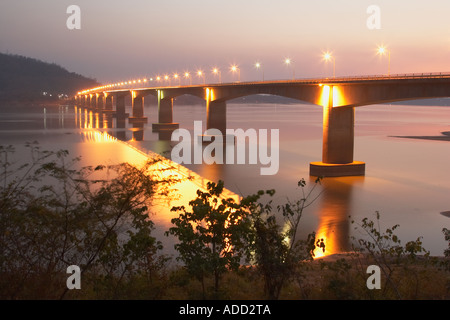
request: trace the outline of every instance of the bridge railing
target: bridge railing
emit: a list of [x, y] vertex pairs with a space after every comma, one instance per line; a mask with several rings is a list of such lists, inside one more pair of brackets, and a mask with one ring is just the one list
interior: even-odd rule
[[428, 73], [406, 73], [402, 74], [380, 75], [375, 75], [353, 76], [347, 76], [332, 78], [327, 78], [327, 80], [349, 80], [353, 81], [364, 80], [372, 80], [370, 79], [379, 80], [385, 80], [394, 79], [392, 80], [401, 79], [418, 79], [441, 78], [450, 78], [450, 72], [432, 72]]

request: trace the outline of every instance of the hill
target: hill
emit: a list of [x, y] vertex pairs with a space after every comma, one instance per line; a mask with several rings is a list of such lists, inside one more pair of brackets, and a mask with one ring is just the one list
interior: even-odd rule
[[48, 63], [35, 59], [18, 55], [6, 54], [0, 53], [0, 106], [6, 102], [11, 103], [15, 102], [22, 103], [34, 103], [55, 101], [73, 96], [77, 92], [82, 89], [88, 87], [94, 87], [98, 85], [97, 81], [69, 71], [60, 66], [53, 63]]

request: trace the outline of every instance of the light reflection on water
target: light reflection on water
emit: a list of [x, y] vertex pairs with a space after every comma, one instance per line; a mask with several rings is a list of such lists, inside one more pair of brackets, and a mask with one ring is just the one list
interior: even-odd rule
[[[450, 228], [450, 219], [439, 213], [450, 210], [450, 172], [447, 167], [450, 156], [450, 142], [430, 140], [399, 138], [395, 136], [440, 136], [442, 131], [450, 131], [450, 107], [397, 106], [381, 105], [358, 108], [356, 112], [355, 160], [366, 161], [366, 177], [326, 178], [316, 191], [320, 195], [317, 201], [303, 213], [300, 233], [304, 236], [313, 231], [326, 240], [326, 254], [350, 250], [349, 236], [359, 236], [350, 223], [352, 219], [359, 221], [364, 217], [375, 218], [375, 212], [380, 211], [382, 227], [387, 228], [399, 223], [398, 234], [404, 243], [423, 235], [424, 246], [434, 254], [441, 255], [446, 246], [441, 231], [443, 227]], [[36, 139], [45, 147], [69, 149], [73, 156], [82, 155], [85, 164], [144, 161], [146, 151], [151, 151], [168, 156], [175, 142], [169, 141], [170, 133], [156, 133], [151, 130], [152, 119], [157, 119], [156, 106], [146, 106], [145, 115], [150, 119], [147, 124], [129, 124], [127, 119], [120, 119], [79, 108], [65, 107], [29, 110], [25, 113], [3, 112], [0, 119], [0, 143], [5, 144], [18, 144]], [[308, 164], [321, 159], [322, 145], [322, 112], [320, 107], [305, 105], [242, 105], [229, 103], [227, 121], [229, 128], [280, 129], [280, 170], [275, 176], [263, 176], [259, 174], [260, 165], [185, 165], [188, 169], [207, 179], [215, 181], [224, 180], [227, 188], [236, 194], [247, 195], [262, 189], [276, 189], [274, 204], [283, 204], [288, 197], [293, 200], [301, 195], [296, 182], [304, 177], [308, 182], [307, 189], [313, 185], [315, 178], [309, 177]], [[180, 123], [180, 127], [192, 130], [194, 120], [206, 120], [203, 106], [178, 106], [174, 105], [174, 121]], [[152, 218], [157, 227], [156, 236], [164, 240], [163, 232], [169, 228], [173, 213], [168, 213], [167, 206], [160, 204]], [[194, 198], [197, 186], [187, 185], [179, 189], [185, 200]], [[130, 148], [119, 141], [125, 141], [136, 149]]]

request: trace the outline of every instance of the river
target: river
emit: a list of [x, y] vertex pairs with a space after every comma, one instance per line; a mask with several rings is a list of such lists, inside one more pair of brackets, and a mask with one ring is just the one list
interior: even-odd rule
[[[418, 237], [423, 237], [423, 245], [434, 255], [441, 255], [447, 246], [441, 228], [450, 228], [450, 218], [444, 213], [450, 210], [450, 136], [445, 133], [450, 131], [450, 107], [406, 105], [385, 105], [363, 106], [356, 109], [354, 159], [366, 162], [366, 174], [362, 177], [325, 178], [313, 192], [319, 196], [303, 213], [299, 235], [304, 236], [313, 231], [326, 240], [327, 255], [350, 250], [350, 236], [360, 236], [351, 221], [361, 221], [365, 216], [374, 220], [376, 211], [380, 212], [382, 229], [400, 224], [396, 232], [403, 244]], [[196, 176], [193, 183], [178, 186], [185, 202], [193, 198], [196, 188], [208, 181], [223, 180], [230, 194], [247, 195], [262, 189], [275, 189], [274, 202], [279, 205], [288, 199], [295, 200], [302, 195], [297, 182], [304, 177], [307, 191], [313, 186], [315, 178], [309, 176], [309, 162], [321, 161], [322, 147], [322, 111], [320, 107], [304, 104], [227, 103], [227, 126], [231, 129], [279, 129], [279, 169], [276, 175], [260, 175], [261, 164], [196, 164], [184, 165], [180, 172]], [[43, 149], [67, 149], [72, 156], [81, 156], [83, 164], [90, 165], [114, 163], [125, 161], [138, 163], [145, 160], [149, 151], [170, 156], [170, 151], [177, 143], [167, 140], [167, 136], [152, 131], [151, 125], [157, 117], [156, 104], [145, 106], [144, 114], [150, 119], [146, 124], [132, 125], [126, 119], [120, 120], [69, 105], [33, 107], [27, 106], [4, 107], [0, 109], [0, 145], [16, 145], [21, 150], [25, 142], [38, 141]], [[174, 103], [174, 121], [192, 132], [195, 121], [206, 121], [205, 107], [201, 105], [178, 105]], [[170, 226], [170, 219], [175, 216], [162, 204], [151, 217], [156, 226], [155, 236], [162, 241], [167, 251], [172, 253], [173, 239], [165, 238], [164, 233]], [[28, 155], [18, 152], [22, 158]]]

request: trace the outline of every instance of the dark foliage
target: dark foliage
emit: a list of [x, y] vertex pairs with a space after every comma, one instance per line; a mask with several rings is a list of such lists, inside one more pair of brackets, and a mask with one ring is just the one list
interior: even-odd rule
[[[32, 102], [58, 100], [59, 95], [71, 97], [79, 91], [86, 88], [98, 86], [97, 81], [69, 71], [54, 63], [48, 63], [38, 60], [18, 55], [4, 54], [0, 52], [0, 101], [13, 101]], [[47, 93], [45, 96], [43, 92]]]

